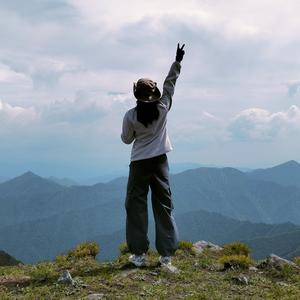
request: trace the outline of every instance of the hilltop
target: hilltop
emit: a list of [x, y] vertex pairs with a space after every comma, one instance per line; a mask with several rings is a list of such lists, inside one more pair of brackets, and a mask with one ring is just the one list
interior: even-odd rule
[[[35, 265], [22, 265], [7, 267], [0, 267], [0, 299], [7, 299], [143, 299], [264, 299], [300, 299], [300, 271], [296, 264], [272, 265], [270, 260], [255, 262], [250, 259], [246, 254], [247, 247], [236, 243], [235, 247], [220, 249], [212, 247], [206, 248], [201, 252], [191, 243], [182, 241], [173, 259], [173, 263], [180, 271], [173, 273], [157, 265], [158, 255], [155, 251], [150, 250], [147, 257], [147, 266], [138, 269], [133, 267], [127, 262], [128, 256], [126, 245], [122, 245], [120, 257], [109, 263], [99, 262], [92, 257], [97, 253], [92, 254], [83, 247], [79, 247], [63, 256], [58, 256], [55, 261], [42, 262]], [[67, 269], [72, 277], [68, 284], [57, 281]], [[226, 265], [222, 260], [225, 254]], [[299, 263], [299, 259], [294, 261]]]

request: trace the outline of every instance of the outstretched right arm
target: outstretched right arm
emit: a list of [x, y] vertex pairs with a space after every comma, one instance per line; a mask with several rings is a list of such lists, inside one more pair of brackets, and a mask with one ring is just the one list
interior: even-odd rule
[[161, 102], [165, 104], [167, 107], [169, 111], [172, 105], [172, 98], [174, 94], [175, 87], [176, 81], [180, 73], [181, 67], [180, 63], [176, 61], [171, 65], [171, 66], [170, 70], [164, 82], [163, 87], [163, 93], [161, 98]]

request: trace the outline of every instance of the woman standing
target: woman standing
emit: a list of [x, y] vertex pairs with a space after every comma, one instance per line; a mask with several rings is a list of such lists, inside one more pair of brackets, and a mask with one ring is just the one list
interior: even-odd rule
[[176, 81], [180, 73], [181, 66], [180, 64], [184, 55], [184, 44], [181, 48], [178, 43], [177, 47], [176, 60], [172, 65], [163, 85], [163, 92], [162, 96], [154, 81], [146, 78], [141, 78], [134, 84], [133, 89], [134, 95], [137, 99], [136, 106], [128, 111], [124, 117], [121, 138], [124, 143], [129, 144], [134, 141], [131, 153], [131, 159], [125, 206], [127, 215], [126, 222], [126, 238], [129, 250], [132, 254], [129, 258], [130, 262], [139, 267], [145, 265], [145, 255], [149, 247], [149, 241], [147, 236], [148, 226], [147, 199], [148, 192], [150, 186], [152, 197], [152, 205], [155, 222], [156, 238], [156, 248], [160, 256], [159, 260], [162, 265], [171, 265], [171, 257], [177, 249], [178, 237], [176, 225], [172, 213], [173, 207], [169, 182], [169, 167], [166, 153], [172, 150], [166, 127], [167, 121], [167, 115], [171, 107]]

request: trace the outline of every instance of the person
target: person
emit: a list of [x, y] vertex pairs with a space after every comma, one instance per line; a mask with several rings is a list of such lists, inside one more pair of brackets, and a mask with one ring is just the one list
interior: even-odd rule
[[182, 48], [178, 43], [176, 54], [176, 60], [172, 64], [169, 72], [164, 82], [162, 96], [157, 86], [157, 83], [147, 78], [140, 78], [133, 86], [133, 92], [136, 99], [137, 99], [135, 107], [127, 111], [123, 119], [121, 138], [124, 143], [130, 144], [134, 141], [131, 153], [131, 161], [129, 167], [129, 174], [125, 204], [126, 212], [126, 240], [130, 252], [129, 261], [138, 267], [144, 266], [146, 261], [146, 254], [149, 246], [149, 242], [147, 234], [148, 226], [147, 196], [150, 186], [153, 213], [155, 222], [155, 243], [157, 251], [160, 254], [159, 261], [161, 265], [167, 265], [171, 266], [171, 258], [174, 254], [177, 248], [178, 240], [178, 233], [172, 211], [174, 207], [172, 202], [171, 191], [169, 183], [169, 170], [168, 161], [166, 153], [172, 150], [172, 148], [167, 131], [167, 116], [172, 104], [172, 99], [174, 92], [176, 81], [180, 73], [181, 67], [181, 62], [185, 53], [183, 44]]

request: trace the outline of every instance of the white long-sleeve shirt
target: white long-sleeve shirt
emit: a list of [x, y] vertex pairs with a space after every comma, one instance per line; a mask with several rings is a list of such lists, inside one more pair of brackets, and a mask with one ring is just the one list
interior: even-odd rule
[[154, 157], [168, 152], [172, 150], [171, 142], [170, 141], [167, 130], [167, 114], [171, 107], [176, 81], [180, 73], [181, 66], [180, 63], [175, 61], [172, 65], [163, 85], [163, 91], [162, 96], [157, 106], [159, 110], [159, 117], [146, 127], [137, 120], [137, 113], [135, 107], [127, 111], [124, 117], [123, 122], [121, 138], [124, 143], [130, 144], [134, 141], [131, 153], [131, 161], [134, 161]]

